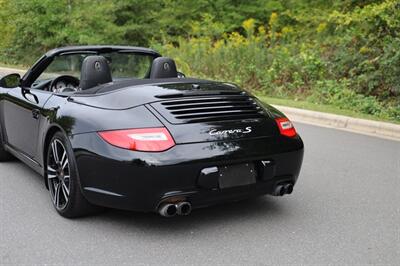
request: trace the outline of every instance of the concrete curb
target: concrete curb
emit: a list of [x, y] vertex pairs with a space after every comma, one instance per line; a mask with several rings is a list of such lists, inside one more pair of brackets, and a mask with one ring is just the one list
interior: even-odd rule
[[334, 128], [341, 129], [363, 134], [379, 137], [387, 138], [395, 140], [400, 141], [400, 125], [384, 122], [375, 121], [355, 118], [345, 116], [326, 113], [307, 110], [300, 109], [276, 105], [272, 105], [287, 115], [293, 122], [297, 122], [316, 125], [321, 126], [325, 126]]

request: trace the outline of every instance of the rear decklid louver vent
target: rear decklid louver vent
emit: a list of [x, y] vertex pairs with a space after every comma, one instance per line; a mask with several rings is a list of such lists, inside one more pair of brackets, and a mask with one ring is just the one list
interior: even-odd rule
[[252, 119], [261, 118], [265, 117], [263, 111], [250, 96], [242, 95], [238, 96], [226, 96], [202, 97], [179, 99], [157, 102], [150, 105], [172, 124], [195, 123], [200, 122], [223, 121], [231, 120]]

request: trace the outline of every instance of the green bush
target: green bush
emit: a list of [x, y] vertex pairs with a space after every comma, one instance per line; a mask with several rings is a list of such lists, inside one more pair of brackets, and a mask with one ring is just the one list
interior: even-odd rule
[[[334, 10], [328, 14], [318, 15], [311, 13], [307, 19], [286, 12], [281, 15], [272, 12], [267, 26], [253, 19], [244, 20], [241, 30], [230, 32], [217, 39], [206, 35], [194, 36], [178, 39], [173, 42], [157, 46], [163, 53], [176, 58], [183, 71], [191, 75], [236, 82], [246, 89], [272, 96], [310, 101], [316, 103], [333, 105], [337, 107], [392, 120], [400, 120], [400, 36], [400, 4], [396, 1], [381, 1], [377, 3], [367, 3], [363, 6], [346, 6], [350, 11], [341, 12]], [[305, 26], [313, 28], [315, 32], [301, 29]], [[283, 21], [290, 21], [286, 25]]]

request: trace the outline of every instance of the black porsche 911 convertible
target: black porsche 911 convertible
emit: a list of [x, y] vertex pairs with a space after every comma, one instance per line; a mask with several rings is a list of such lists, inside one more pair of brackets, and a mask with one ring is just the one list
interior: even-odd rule
[[54, 49], [42, 56], [27, 72], [22, 78], [17, 74], [7, 75], [0, 80], [0, 161], [8, 160], [14, 155], [43, 176], [55, 208], [60, 215], [71, 218], [89, 214], [106, 207], [147, 212], [155, 211], [163, 216], [188, 215], [192, 209], [228, 201], [234, 201], [254, 196], [269, 194], [279, 196], [291, 193], [299, 175], [303, 157], [303, 142], [290, 121], [280, 112], [271, 106], [263, 104], [249, 93], [230, 83], [188, 78], [177, 70], [174, 61], [146, 48], [119, 46], [79, 46]]

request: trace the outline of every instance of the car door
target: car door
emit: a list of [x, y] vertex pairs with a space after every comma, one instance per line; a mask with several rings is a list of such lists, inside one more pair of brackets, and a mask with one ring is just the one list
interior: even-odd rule
[[45, 91], [32, 89], [28, 90], [22, 89], [19, 87], [8, 89], [8, 90], [3, 99], [3, 120], [7, 144], [18, 151], [23, 153], [28, 157], [33, 158], [37, 156], [38, 134], [40, 120], [43, 112], [43, 107], [47, 100], [51, 97], [52, 93]]

